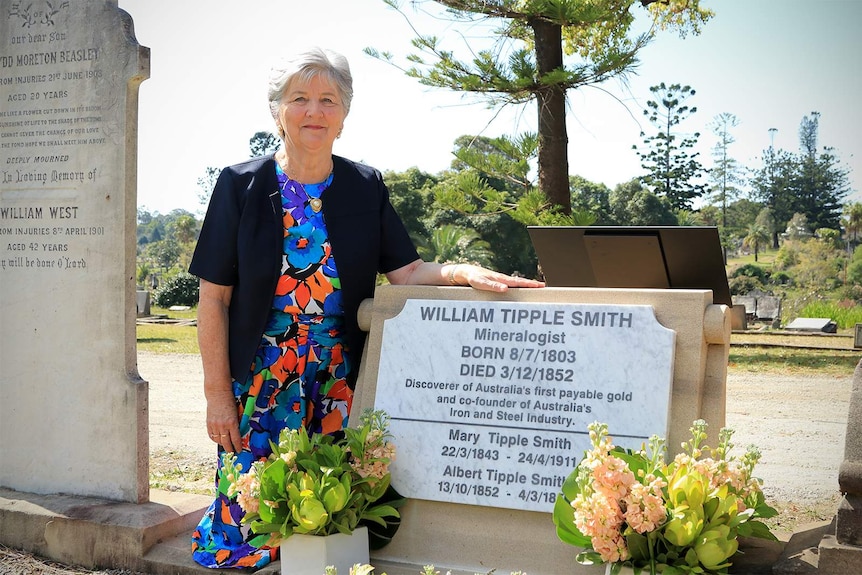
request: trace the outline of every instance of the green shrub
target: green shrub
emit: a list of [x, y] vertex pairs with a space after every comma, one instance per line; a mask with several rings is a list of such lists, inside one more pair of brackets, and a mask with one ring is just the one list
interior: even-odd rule
[[741, 266], [732, 272], [732, 277], [748, 277], [757, 279], [760, 283], [764, 285], [768, 283], [770, 277], [770, 273], [759, 265], [749, 263]]
[[780, 270], [786, 270], [799, 263], [799, 257], [798, 242], [791, 242], [789, 241], [784, 243], [776, 254], [773, 264], [774, 268]]
[[175, 276], [165, 281], [162, 287], [155, 292], [154, 299], [155, 305], [166, 308], [177, 305], [193, 306], [197, 304], [199, 295], [199, 281], [197, 277], [185, 272], [181, 272]]
[[728, 282], [731, 294], [734, 295], [745, 295], [755, 290], [766, 291], [764, 285], [757, 278], [744, 275], [733, 277]]
[[838, 296], [840, 300], [852, 302], [858, 305], [862, 305], [862, 285], [858, 284], [847, 284], [837, 291]]
[[787, 273], [783, 271], [779, 271], [771, 275], [770, 279], [770, 283], [775, 285], [786, 286], [793, 284], [792, 277]]

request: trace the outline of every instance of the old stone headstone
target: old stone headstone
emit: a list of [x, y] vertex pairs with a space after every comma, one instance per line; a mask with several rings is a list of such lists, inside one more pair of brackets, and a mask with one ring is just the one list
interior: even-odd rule
[[137, 44], [130, 16], [118, 8], [117, 0], [31, 1], [0, 0], [0, 309], [0, 470], [0, 486], [30, 493], [60, 493], [95, 496], [131, 502], [148, 500], [147, 386], [137, 375], [135, 337], [135, 256], [137, 98], [139, 84], [149, 76], [149, 50]]
[[746, 296], [738, 295], [732, 297], [733, 306], [736, 307], [738, 306], [742, 308], [747, 316], [754, 318], [756, 316], [757, 306], [757, 299], [753, 296]]
[[775, 296], [765, 295], [758, 295], [756, 298], [756, 315], [757, 319], [770, 321], [781, 317], [781, 298]]

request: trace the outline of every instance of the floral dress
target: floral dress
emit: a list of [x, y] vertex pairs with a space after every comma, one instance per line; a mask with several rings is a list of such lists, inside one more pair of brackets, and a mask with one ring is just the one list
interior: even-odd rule
[[[287, 177], [280, 167], [276, 167], [282, 197], [284, 233], [282, 267], [269, 318], [248, 376], [244, 382], [233, 381], [233, 389], [239, 412], [243, 449], [237, 460], [246, 472], [254, 461], [270, 456], [270, 441], [277, 442], [281, 429], [305, 426], [309, 433], [334, 433], [346, 427], [353, 394], [346, 382], [352, 367], [344, 342], [344, 324], [340, 284], [320, 207], [320, 195], [331, 183], [333, 176], [319, 184], [303, 185]], [[243, 513], [235, 498], [228, 495], [227, 483], [216, 478], [217, 496], [191, 537], [194, 560], [207, 568], [260, 568], [277, 557], [277, 547], [268, 546], [269, 534], [255, 535], [241, 522]]]

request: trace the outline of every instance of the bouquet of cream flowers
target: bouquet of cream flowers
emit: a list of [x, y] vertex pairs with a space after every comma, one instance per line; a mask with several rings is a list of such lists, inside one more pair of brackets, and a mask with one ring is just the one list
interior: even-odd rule
[[741, 459], [730, 455], [732, 430], [725, 428], [720, 431], [718, 448], [714, 449], [702, 445], [706, 438], [706, 422], [697, 419], [691, 429], [692, 441], [683, 443], [683, 451], [669, 463], [664, 462], [665, 447], [663, 439], [653, 436], [648, 447], [636, 452], [614, 447], [606, 424], [595, 422], [588, 427], [592, 447], [564, 483], [553, 514], [558, 536], [562, 541], [585, 549], [576, 558], [582, 564], [611, 563], [611, 573], [617, 573], [624, 564], [638, 573], [671, 575], [700, 574], [725, 574], [738, 547], [738, 535], [776, 539], [767, 526], [758, 519], [775, 516], [776, 511], [765, 503], [759, 480], [753, 478], [753, 470], [761, 454], [751, 446]]
[[336, 440], [333, 436], [322, 434], [308, 435], [304, 428], [297, 430], [284, 429], [277, 444], [272, 444], [272, 454], [264, 461], [255, 462], [247, 473], [242, 473], [232, 452], [223, 454], [219, 480], [225, 482], [228, 495], [237, 497], [237, 501], [246, 514], [243, 519], [256, 534], [270, 533], [277, 538], [288, 537], [295, 533], [318, 535], [353, 532], [361, 521], [370, 521], [386, 527], [386, 518], [399, 518], [394, 502], [375, 504], [386, 492], [390, 484], [389, 464], [395, 457], [395, 448], [388, 431], [389, 417], [382, 411], [368, 411], [364, 412], [359, 428], [345, 428], [343, 438]]

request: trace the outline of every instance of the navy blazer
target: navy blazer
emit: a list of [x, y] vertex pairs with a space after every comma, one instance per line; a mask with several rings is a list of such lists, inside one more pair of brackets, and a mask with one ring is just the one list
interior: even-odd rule
[[[216, 183], [189, 270], [194, 275], [215, 284], [234, 286], [229, 311], [229, 353], [231, 376], [238, 381], [244, 381], [248, 374], [269, 314], [280, 273], [283, 251], [283, 229], [281, 195], [277, 180], [274, 155], [249, 160], [223, 169]], [[419, 256], [403, 224], [389, 201], [389, 194], [379, 170], [333, 155], [333, 182], [322, 194], [324, 219], [341, 283], [347, 342], [354, 367], [349, 384], [354, 387], [366, 334], [358, 328], [357, 313], [360, 302], [373, 296], [377, 273], [389, 272], [415, 261]]]

